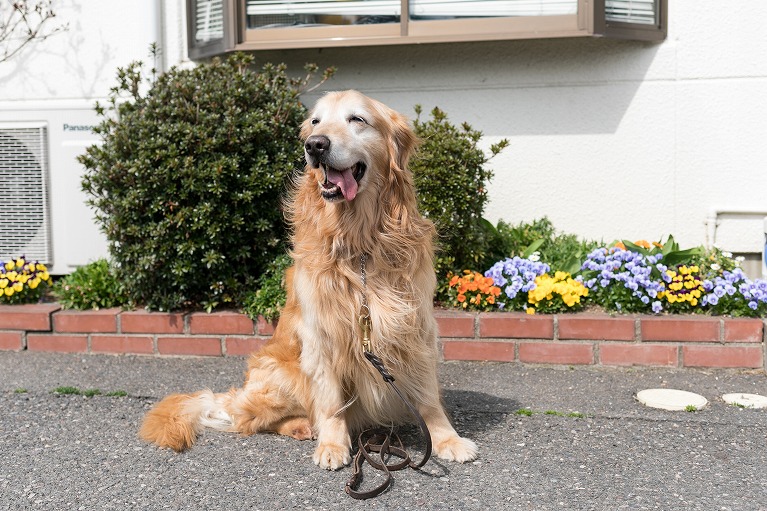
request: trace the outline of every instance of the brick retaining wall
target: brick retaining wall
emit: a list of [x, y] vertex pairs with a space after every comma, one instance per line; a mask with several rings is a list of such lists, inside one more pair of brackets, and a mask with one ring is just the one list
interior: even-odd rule
[[[466, 313], [440, 310], [435, 313], [439, 326], [442, 354], [445, 360], [487, 360], [537, 364], [688, 367], [765, 369], [765, 320], [694, 316], [597, 315], [593, 314], [531, 315], [513, 313]], [[275, 325], [262, 319], [256, 322], [237, 312], [165, 313], [111, 309], [92, 311], [61, 310], [57, 303], [19, 306], [0, 306], [0, 350], [159, 355], [242, 356], [260, 348], [272, 335]]]

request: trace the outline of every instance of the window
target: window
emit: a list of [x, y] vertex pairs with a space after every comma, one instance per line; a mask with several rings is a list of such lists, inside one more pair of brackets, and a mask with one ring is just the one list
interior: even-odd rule
[[663, 40], [666, 33], [667, 0], [188, 0], [190, 54], [194, 59], [233, 50], [245, 50], [422, 43], [558, 37], [599, 36], [645, 40]]
[[232, 4], [229, 0], [187, 0], [187, 23], [189, 56], [194, 59], [223, 53], [232, 49], [237, 39], [231, 36], [233, 19]]
[[644, 40], [660, 40], [665, 39], [667, 22], [667, 0], [598, 0], [594, 6], [602, 15], [595, 19], [595, 30], [602, 35], [609, 37]]

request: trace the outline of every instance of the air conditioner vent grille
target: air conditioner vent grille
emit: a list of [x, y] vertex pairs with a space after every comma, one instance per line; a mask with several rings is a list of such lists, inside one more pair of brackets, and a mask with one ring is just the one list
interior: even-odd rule
[[49, 223], [47, 130], [44, 124], [32, 125], [26, 124], [20, 127], [12, 125], [0, 125], [0, 260], [6, 261], [11, 258], [24, 255], [29, 259], [38, 260], [47, 264], [52, 264]]

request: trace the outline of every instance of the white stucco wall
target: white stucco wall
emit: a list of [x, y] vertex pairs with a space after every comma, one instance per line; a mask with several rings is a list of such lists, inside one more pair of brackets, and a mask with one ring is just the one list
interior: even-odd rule
[[[298, 70], [307, 61], [339, 67], [329, 88], [357, 88], [411, 115], [413, 105], [420, 102], [426, 111], [437, 104], [456, 122], [466, 121], [485, 133], [485, 144], [507, 137], [512, 145], [491, 163], [495, 171], [486, 217], [515, 223], [548, 215], [559, 229], [593, 239], [657, 239], [672, 233], [685, 246], [708, 243], [706, 222], [710, 209], [750, 209], [767, 212], [767, 36], [762, 22], [767, 18], [767, 2], [722, 2], [691, 0], [671, 0], [669, 10], [669, 36], [662, 44], [590, 39], [511, 41], [507, 42], [273, 52], [260, 54], [258, 58], [285, 61]], [[759, 252], [764, 240], [761, 216], [722, 216], [715, 241], [733, 252]]]
[[[417, 102], [427, 111], [439, 105], [455, 123], [466, 121], [485, 133], [484, 145], [508, 137], [511, 146], [491, 162], [495, 172], [486, 217], [517, 223], [548, 215], [558, 229], [594, 239], [656, 239], [672, 233], [684, 246], [710, 243], [713, 234], [720, 245], [734, 252], [760, 252], [764, 239], [761, 216], [721, 215], [716, 232], [705, 225], [711, 210], [747, 209], [767, 212], [767, 36], [763, 24], [767, 16], [767, 2], [715, 2], [711, 0], [672, 0], [669, 7], [669, 38], [661, 44], [595, 39], [541, 40], [257, 52], [258, 61], [283, 61], [298, 74], [306, 61], [339, 68], [338, 74], [324, 89], [356, 88], [411, 116]], [[29, 119], [35, 112], [58, 108], [89, 122], [93, 99], [105, 96], [114, 83], [115, 69], [135, 59], [146, 59], [149, 42], [158, 41], [163, 48], [162, 68], [185, 62], [184, 0], [60, 0], [59, 18], [70, 23], [70, 30], [28, 50], [22, 58], [0, 66], [0, 122]], [[90, 213], [82, 205], [78, 169], [73, 162], [76, 143], [57, 131], [65, 120], [63, 115], [51, 117], [51, 174], [57, 205], [53, 213], [57, 256], [77, 232], [96, 232], [95, 226], [84, 226]], [[72, 265], [100, 255], [99, 234], [90, 235], [72, 248]], [[69, 149], [59, 161], [53, 153], [65, 141]], [[310, 104], [319, 93], [304, 97]]]

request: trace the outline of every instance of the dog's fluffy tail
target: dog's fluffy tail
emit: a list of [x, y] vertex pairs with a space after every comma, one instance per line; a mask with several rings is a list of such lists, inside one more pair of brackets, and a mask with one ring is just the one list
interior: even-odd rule
[[139, 436], [146, 441], [154, 443], [162, 447], [167, 447], [179, 452], [192, 446], [203, 428], [207, 427], [223, 431], [236, 431], [233, 419], [227, 410], [227, 405], [231, 400], [230, 394], [215, 394], [209, 390], [205, 390], [192, 394], [173, 394], [166, 397], [152, 408], [145, 417], [139, 432]]

